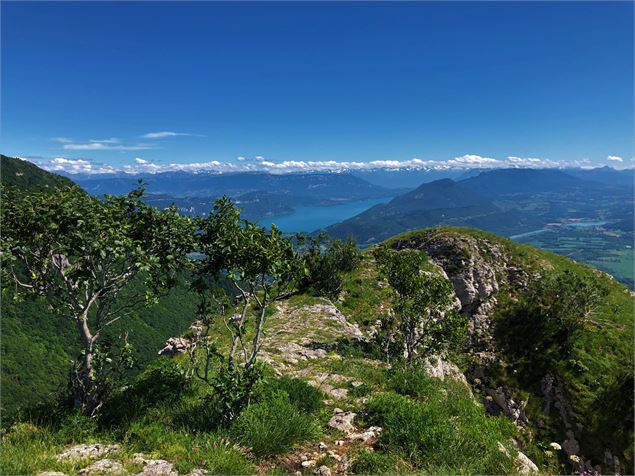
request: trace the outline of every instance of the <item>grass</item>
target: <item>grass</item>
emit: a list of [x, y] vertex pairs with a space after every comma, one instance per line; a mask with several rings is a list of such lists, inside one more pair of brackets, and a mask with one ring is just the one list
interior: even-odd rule
[[[590, 266], [575, 262], [556, 254], [512, 241], [480, 230], [448, 227], [438, 227], [405, 233], [392, 238], [385, 243], [390, 246], [398, 241], [409, 243], [414, 248], [427, 241], [442, 238], [453, 240], [463, 251], [478, 252], [488, 261], [487, 243], [496, 246], [506, 254], [509, 265], [537, 274], [568, 272], [592, 279], [606, 287], [609, 293], [594, 311], [593, 320], [602, 323], [597, 326], [592, 326], [577, 335], [572, 354], [566, 358], [552, 362], [552, 370], [563, 382], [566, 395], [585, 430], [578, 438], [584, 455], [602, 462], [604, 448], [610, 448], [624, 459], [628, 468], [633, 466], [633, 413], [632, 398], [615, 398], [616, 388], [623, 388], [625, 379], [632, 378], [634, 329], [633, 324], [633, 297], [627, 288], [610, 277]], [[564, 441], [564, 428], [557, 417], [542, 414], [542, 396], [539, 378], [527, 379], [518, 362], [508, 361], [503, 365], [489, 370], [489, 386], [503, 385], [531, 402], [527, 409], [530, 419], [547, 421], [550, 426], [544, 437], [557, 441]], [[499, 303], [495, 321], [501, 318], [507, 305], [513, 304], [516, 293], [522, 292], [509, 286], [504, 286], [497, 296]]]
[[304, 442], [317, 440], [321, 435], [321, 430], [316, 418], [299, 411], [289, 400], [287, 394], [280, 393], [267, 400], [250, 406], [240, 414], [231, 426], [230, 433], [235, 440], [247, 447], [258, 457], [266, 457], [280, 454], [288, 451], [296, 444]]

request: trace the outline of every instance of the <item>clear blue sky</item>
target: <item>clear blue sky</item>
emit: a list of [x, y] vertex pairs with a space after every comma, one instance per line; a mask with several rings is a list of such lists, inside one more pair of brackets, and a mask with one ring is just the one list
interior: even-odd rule
[[[5, 154], [32, 157], [62, 157], [118, 166], [135, 163], [135, 158], [158, 164], [215, 161], [235, 163], [237, 157], [263, 156], [268, 161], [297, 161], [446, 160], [469, 154], [502, 159], [508, 156], [547, 158], [555, 161], [588, 159], [606, 165], [608, 156], [622, 157], [624, 166], [633, 158], [633, 3], [586, 2], [394, 3], [120, 3], [116, 2], [20, 3], [2, 2], [2, 150]], [[147, 138], [143, 135], [160, 132], [190, 134]]]

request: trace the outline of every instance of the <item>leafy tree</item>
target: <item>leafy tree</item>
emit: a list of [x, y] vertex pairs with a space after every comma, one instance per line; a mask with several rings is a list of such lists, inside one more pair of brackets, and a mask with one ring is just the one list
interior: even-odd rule
[[[201, 294], [200, 314], [204, 324], [204, 330], [200, 340], [206, 348], [205, 371], [198, 370], [197, 375], [215, 386], [227, 418], [232, 419], [240, 408], [249, 401], [252, 387], [260, 378], [257, 356], [261, 347], [267, 312], [270, 304], [293, 287], [297, 280], [299, 261], [291, 243], [274, 225], [269, 231], [241, 218], [240, 212], [228, 198], [224, 197], [216, 201], [212, 214], [199, 221], [198, 247], [205, 258], [199, 262], [195, 286]], [[221, 354], [213, 343], [209, 343], [209, 328], [214, 317], [219, 317], [231, 334], [231, 347], [226, 357]], [[238, 314], [227, 316], [228, 302], [218, 291], [218, 283], [221, 279], [231, 283], [232, 301], [238, 303]], [[225, 363], [212, 380], [209, 371], [210, 363], [215, 357]], [[248, 338], [247, 331], [250, 324], [252, 336]]]
[[387, 356], [399, 359], [402, 354], [407, 365], [433, 354], [442, 354], [461, 345], [465, 337], [466, 326], [463, 318], [452, 309], [453, 299], [453, 289], [451, 283], [443, 277], [424, 270], [427, 260], [423, 253], [413, 250], [398, 251], [380, 248], [375, 251], [375, 257], [380, 266], [380, 271], [397, 295], [393, 307], [394, 313], [383, 318], [378, 338]]
[[342, 273], [351, 272], [357, 265], [361, 258], [356, 244], [350, 237], [344, 242], [340, 240], [333, 240], [321, 234], [318, 238], [298, 236], [299, 245], [307, 248], [302, 256], [305, 272], [299, 282], [299, 291], [308, 292], [315, 295], [335, 298], [340, 294], [342, 283]]
[[[99, 409], [111, 381], [112, 371], [128, 361], [129, 348], [125, 345], [117, 363], [105, 353], [111, 345], [100, 347], [98, 340], [104, 329], [125, 316], [142, 302], [154, 299], [157, 294], [172, 286], [192, 247], [193, 225], [189, 219], [180, 217], [173, 207], [159, 211], [142, 203], [143, 188], [121, 197], [106, 197], [103, 203], [73, 187], [48, 194], [23, 195], [13, 190], [2, 190], [2, 234], [1, 248], [4, 276], [20, 290], [44, 296], [51, 307], [56, 313], [76, 326], [83, 345], [82, 358], [76, 366], [72, 381], [73, 396], [76, 404], [87, 414], [93, 416]], [[145, 278], [147, 287], [129, 286], [141, 277]]]
[[510, 351], [518, 357], [533, 354], [539, 349], [541, 354], [533, 356], [547, 362], [551, 360], [561, 360], [563, 355], [570, 355], [578, 333], [587, 328], [611, 325], [609, 321], [599, 319], [595, 314], [596, 307], [608, 293], [607, 289], [591, 276], [579, 274], [569, 270], [561, 272], [549, 273], [531, 283], [519, 299], [505, 310], [497, 328], [500, 339], [508, 344]]

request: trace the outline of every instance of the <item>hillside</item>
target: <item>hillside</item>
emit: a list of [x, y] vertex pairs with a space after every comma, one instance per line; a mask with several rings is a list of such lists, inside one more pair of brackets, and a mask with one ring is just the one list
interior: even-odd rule
[[395, 234], [424, 227], [440, 225], [473, 227], [513, 238], [590, 264], [611, 274], [633, 288], [632, 249], [635, 230], [632, 218], [633, 195], [632, 188], [624, 184], [624, 178], [633, 172], [597, 169], [578, 172], [579, 178], [558, 170], [503, 169], [482, 172], [456, 181], [446, 179], [423, 184], [416, 190], [394, 198], [390, 203], [373, 207], [356, 216], [324, 229], [330, 236], [342, 239], [350, 235], [364, 246], [378, 243]]
[[[70, 475], [96, 463], [86, 474], [93, 474], [100, 465], [136, 474], [160, 468], [170, 474], [288, 474], [299, 471], [305, 474], [449, 473], [454, 474], [567, 474], [586, 464], [601, 466], [604, 472], [629, 473], [633, 463], [632, 402], [633, 328], [633, 294], [605, 274], [562, 257], [477, 230], [440, 227], [395, 236], [380, 246], [397, 250], [417, 250], [427, 256], [426, 272], [445, 277], [452, 283], [459, 311], [468, 323], [468, 339], [463, 351], [407, 371], [387, 365], [374, 340], [378, 319], [392, 308], [394, 295], [378, 272], [372, 249], [367, 250], [355, 270], [345, 275], [340, 297], [333, 301], [300, 293], [276, 302], [268, 319], [261, 358], [267, 366], [266, 381], [250, 405], [229, 427], [220, 421], [208, 386], [188, 373], [188, 354], [162, 359], [149, 366], [134, 384], [122, 390], [104, 411], [101, 421], [89, 424], [75, 415], [51, 427], [48, 418], [38, 420], [38, 426], [19, 426], [10, 431], [0, 461], [3, 474], [58, 470]], [[563, 275], [592, 280], [607, 291], [593, 313], [593, 324], [576, 333], [568, 357], [558, 353], [548, 336], [529, 332], [526, 322], [516, 320], [516, 306], [541, 278], [549, 279]], [[88, 459], [55, 458], [71, 445], [90, 442], [118, 446], [98, 448]], [[217, 322], [213, 334], [220, 350], [229, 346], [225, 327]], [[515, 352], [529, 344], [533, 350], [526, 354]], [[191, 343], [196, 335], [189, 331], [184, 340]], [[572, 290], [561, 288], [563, 297]]]
[[57, 188], [76, 185], [70, 179], [53, 173], [47, 172], [27, 161], [0, 155], [0, 171], [1, 185], [14, 187], [24, 192], [36, 192], [51, 191]]
[[346, 173], [337, 174], [325, 173], [290, 173], [277, 175], [266, 173], [229, 173], [223, 174], [172, 172], [129, 176], [115, 176], [109, 175], [81, 177], [75, 177], [76, 182], [89, 193], [95, 195], [127, 193], [136, 186], [138, 179], [142, 179], [146, 185], [148, 193], [170, 195], [174, 197], [219, 197], [225, 194], [233, 198], [250, 192], [267, 192], [290, 196], [297, 196], [315, 199], [357, 200], [389, 196], [393, 195], [394, 191], [370, 183], [362, 179]]

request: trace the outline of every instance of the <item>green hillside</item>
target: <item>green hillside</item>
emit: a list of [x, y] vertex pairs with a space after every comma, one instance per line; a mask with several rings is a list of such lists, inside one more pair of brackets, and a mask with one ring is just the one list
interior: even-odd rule
[[45, 171], [30, 162], [23, 160], [0, 155], [0, 174], [1, 184], [4, 186], [14, 187], [26, 193], [50, 191], [61, 187], [76, 186], [71, 180], [65, 177]]
[[[616, 457], [623, 472], [633, 467], [632, 434], [633, 294], [605, 273], [554, 254], [474, 229], [439, 227], [402, 234], [364, 252], [358, 265], [343, 277], [340, 295], [335, 306], [327, 299], [299, 293], [276, 302], [268, 316], [261, 360], [266, 363], [265, 377], [248, 406], [231, 424], [223, 421], [216, 402], [219, 397], [207, 384], [192, 376], [188, 357], [162, 358], [146, 367], [131, 385], [118, 391], [95, 423], [76, 416], [37, 418], [37, 426], [19, 426], [10, 431], [0, 462], [3, 473], [33, 474], [46, 469], [72, 474], [96, 460], [58, 461], [55, 456], [70, 444], [94, 441], [118, 443], [123, 448], [112, 457], [125, 472], [139, 472], [138, 452], [160, 459], [181, 475], [198, 468], [206, 474], [262, 474], [319, 473], [486, 474], [561, 474], [579, 470], [585, 461], [611, 472], [616, 469], [606, 461], [606, 451]], [[379, 272], [374, 251], [380, 247], [398, 250], [417, 250], [426, 255], [425, 273], [448, 277], [455, 286], [465, 319], [474, 320], [479, 308], [465, 303], [461, 283], [474, 278], [473, 284], [488, 290], [479, 294], [479, 303], [495, 299], [495, 306], [487, 308], [488, 328], [471, 336], [463, 351], [446, 356], [447, 362], [411, 369], [385, 363], [382, 349], [371, 336], [378, 320], [394, 306], [395, 295]], [[32, 303], [30, 308], [9, 306], [14, 315], [4, 327], [3, 345], [14, 342], [5, 355], [22, 352], [19, 359], [9, 361], [9, 369], [24, 360], [35, 364], [22, 380], [3, 378], [21, 398], [39, 399], [41, 376], [57, 372], [61, 380], [63, 369], [62, 348], [74, 339], [33, 316], [45, 310]], [[549, 300], [549, 287], [536, 288], [535, 284], [564, 276], [558, 296], [565, 301], [576, 292], [568, 283], [594, 283], [604, 290], [589, 322], [575, 331], [566, 353], [534, 319], [528, 307], [518, 319], [524, 296]], [[133, 339], [145, 336], [142, 346], [151, 355], [166, 335], [182, 333], [188, 322], [178, 316], [190, 315], [195, 296], [178, 289], [170, 299], [128, 321]], [[229, 347], [227, 328], [217, 321], [211, 333], [221, 354]], [[523, 417], [519, 418], [495, 405], [499, 395]], [[550, 394], [543, 386], [547, 375], [556, 389], [549, 407]], [[584, 455], [579, 463], [567, 455]], [[531, 344], [529, 353], [517, 351]], [[254, 329], [248, 329], [246, 339], [251, 339]], [[155, 331], [148, 326], [150, 313]]]

